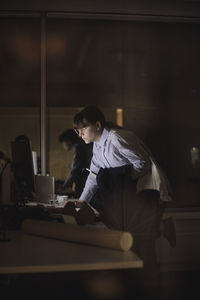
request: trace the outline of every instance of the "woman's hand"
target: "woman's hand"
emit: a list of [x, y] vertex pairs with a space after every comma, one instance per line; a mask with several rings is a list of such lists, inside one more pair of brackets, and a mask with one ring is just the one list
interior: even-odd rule
[[76, 207], [77, 207], [81, 208], [85, 203], [85, 201], [83, 200], [76, 200], [74, 203]]

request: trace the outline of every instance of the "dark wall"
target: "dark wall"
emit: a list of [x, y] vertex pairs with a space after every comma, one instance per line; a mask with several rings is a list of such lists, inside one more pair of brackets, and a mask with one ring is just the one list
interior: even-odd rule
[[115, 0], [109, 1], [95, 0], [84, 0], [86, 1], [78, 0], [71, 1], [61, 0], [56, 1], [40, 0], [30, 1], [20, 0], [16, 1], [12, 0], [8, 0], [0, 3], [0, 10], [18, 10], [47, 11], [76, 12], [110, 13], [131, 14], [141, 15], [174, 16], [187, 16], [196, 17], [200, 16], [200, 0], [175, 0], [161, 1], [153, 0], [149, 1], [147, 0], [139, 0], [135, 1], [129, 0]]

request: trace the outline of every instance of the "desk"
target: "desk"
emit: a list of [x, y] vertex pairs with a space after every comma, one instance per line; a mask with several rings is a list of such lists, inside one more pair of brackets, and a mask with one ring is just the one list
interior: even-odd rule
[[100, 270], [116, 269], [139, 268], [143, 268], [143, 262], [131, 251], [124, 252], [116, 250], [107, 249], [74, 243], [39, 237], [28, 235], [19, 231], [11, 231], [7, 233], [7, 237], [10, 241], [0, 243], [0, 274], [10, 274], [31, 273], [54, 272], [79, 271]]

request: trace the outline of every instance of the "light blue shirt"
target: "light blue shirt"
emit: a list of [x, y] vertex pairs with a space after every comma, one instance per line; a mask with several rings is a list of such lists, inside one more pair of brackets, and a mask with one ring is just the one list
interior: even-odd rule
[[[91, 162], [90, 168], [94, 173], [98, 174], [100, 168], [113, 168], [131, 164], [133, 165], [132, 178], [137, 179], [143, 176], [151, 171], [151, 161], [148, 153], [145, 149], [143, 144], [141, 140], [135, 135], [132, 132], [124, 130], [116, 130], [111, 129], [111, 130], [104, 128], [102, 135], [99, 142], [93, 142], [93, 156]], [[98, 188], [97, 182], [95, 177], [90, 173], [88, 176], [84, 189], [79, 199], [89, 203]]]

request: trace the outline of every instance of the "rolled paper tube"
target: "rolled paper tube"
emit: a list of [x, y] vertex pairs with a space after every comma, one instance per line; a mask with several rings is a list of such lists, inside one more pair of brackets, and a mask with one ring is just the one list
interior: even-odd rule
[[70, 224], [65, 224], [52, 222], [33, 220], [28, 219], [23, 221], [22, 226], [22, 231], [29, 234], [50, 238], [72, 242], [76, 242], [91, 245], [108, 248], [121, 250], [124, 251], [128, 251], [132, 247], [133, 243], [133, 239], [132, 235], [128, 232], [117, 231], [103, 228], [99, 228], [82, 226]]

